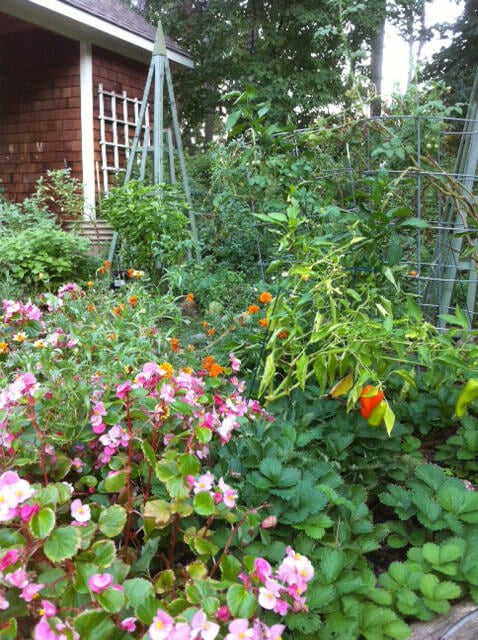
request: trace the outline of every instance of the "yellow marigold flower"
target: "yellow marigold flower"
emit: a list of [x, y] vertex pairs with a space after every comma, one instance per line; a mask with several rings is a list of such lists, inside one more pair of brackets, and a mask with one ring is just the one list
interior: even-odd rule
[[203, 320], [202, 325], [204, 328], [208, 327], [208, 323], [207, 321], [204, 321]]
[[27, 338], [27, 336], [24, 332], [20, 332], [18, 333], [13, 335], [13, 340], [20, 343], [24, 342]]
[[3, 341], [4, 342], [0, 342], [0, 354], [7, 354], [9, 351], [9, 347], [7, 343]]
[[253, 304], [248, 306], [248, 312], [251, 316], [252, 315], [260, 311], [260, 309], [258, 305]]
[[264, 328], [268, 326], [267, 325], [268, 323], [266, 318], [262, 318], [258, 320], [260, 326]]
[[182, 368], [181, 371], [190, 375], [194, 372], [193, 371], [191, 367], [185, 366], [187, 367]]
[[174, 369], [172, 365], [168, 362], [163, 362], [163, 363], [159, 365], [160, 370], [165, 371], [164, 376], [165, 378], [169, 378], [173, 375], [174, 371]]
[[271, 293], [267, 292], [262, 292], [259, 297], [259, 301], [264, 304], [267, 304], [271, 302], [273, 298]]

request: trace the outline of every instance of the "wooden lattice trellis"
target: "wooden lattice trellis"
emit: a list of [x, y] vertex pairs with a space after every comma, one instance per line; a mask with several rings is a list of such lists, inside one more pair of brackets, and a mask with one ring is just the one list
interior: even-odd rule
[[[140, 112], [141, 102], [140, 98], [128, 96], [126, 91], [119, 93], [105, 90], [103, 84], [98, 85], [101, 164], [100, 168], [103, 192], [107, 194], [114, 178], [120, 171], [124, 171], [126, 166], [130, 148], [138, 121]], [[149, 115], [149, 104], [145, 112], [144, 122], [142, 126], [144, 134], [148, 140], [148, 145], [150, 144], [149, 135], [150, 128]]]

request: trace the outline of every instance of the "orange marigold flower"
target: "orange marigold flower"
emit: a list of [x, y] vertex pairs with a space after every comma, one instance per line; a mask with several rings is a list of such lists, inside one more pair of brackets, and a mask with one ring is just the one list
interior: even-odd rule
[[260, 318], [258, 322], [260, 326], [264, 328], [268, 326], [267, 325], [268, 323], [266, 318]]
[[111, 266], [111, 262], [109, 261], [104, 261], [103, 265], [105, 269], [109, 269]]
[[209, 370], [209, 375], [216, 378], [223, 373], [223, 369], [219, 364], [215, 363], [213, 363]]
[[122, 313], [122, 311], [121, 306], [117, 305], [118, 306], [114, 306], [112, 310], [113, 314], [117, 316], [117, 317], [121, 317]]
[[207, 332], [208, 336], [212, 336], [214, 335], [216, 330], [213, 328], [209, 328]]
[[258, 306], [254, 304], [248, 306], [248, 313], [252, 315], [260, 311], [260, 310], [259, 306]]
[[94, 312], [95, 310], [95, 305], [91, 303], [90, 303], [87, 308], [88, 311], [90, 312]]
[[169, 378], [173, 375], [174, 371], [174, 369], [172, 365], [168, 362], [164, 362], [159, 365], [160, 370], [164, 371], [164, 376], [165, 378]]
[[259, 297], [259, 301], [264, 304], [267, 304], [271, 302], [273, 298], [271, 293], [267, 292], [262, 292]]
[[137, 304], [138, 300], [137, 296], [133, 295], [129, 297], [129, 304], [133, 307], [135, 307]]
[[215, 360], [214, 356], [210, 355], [205, 357], [202, 362], [202, 367], [207, 370], [209, 370], [215, 362]]
[[135, 269], [131, 268], [127, 271], [128, 278], [131, 279], [134, 277]]
[[202, 325], [204, 328], [208, 327], [208, 323], [207, 321], [204, 321], [203, 320]]
[[99, 267], [96, 271], [97, 274], [103, 274], [105, 273], [105, 269], [102, 265], [102, 267]]
[[173, 352], [178, 352], [180, 349], [180, 347], [178, 339], [174, 337], [173, 336], [170, 340], [170, 347]]
[[107, 339], [110, 341], [114, 341], [116, 338], [116, 334], [114, 333], [112, 333], [107, 335]]
[[9, 351], [9, 347], [7, 343], [7, 342], [2, 341], [4, 342], [0, 342], [0, 354], [7, 354]]
[[192, 293], [188, 293], [186, 297], [186, 301], [190, 303], [194, 302], [194, 294]]
[[285, 330], [286, 331], [282, 331], [278, 334], [278, 338], [281, 339], [286, 339], [289, 335], [289, 331]]

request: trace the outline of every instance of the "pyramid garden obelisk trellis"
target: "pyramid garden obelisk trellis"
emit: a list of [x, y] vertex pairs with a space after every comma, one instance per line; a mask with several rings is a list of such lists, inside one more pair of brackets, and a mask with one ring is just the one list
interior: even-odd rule
[[[176, 183], [175, 158], [176, 152], [180, 168], [185, 199], [189, 207], [189, 218], [196, 259], [200, 260], [200, 252], [195, 217], [192, 207], [191, 195], [182, 144], [171, 72], [161, 22], [157, 29], [155, 42], [133, 140], [129, 152], [124, 181], [125, 185], [132, 177], [133, 171], [139, 162], [139, 179], [144, 180], [148, 156], [152, 158], [152, 178], [153, 184], [161, 184], [165, 182], [164, 160], [166, 152], [168, 158], [168, 178], [171, 183]], [[153, 119], [152, 146], [150, 146], [150, 131], [145, 122], [145, 116], [151, 91], [153, 91]], [[167, 88], [172, 129], [164, 130], [164, 87], [165, 81]], [[120, 239], [115, 231], [110, 247], [108, 259], [113, 264], [121, 240], [127, 242], [128, 238]], [[187, 257], [192, 258], [191, 251]]]

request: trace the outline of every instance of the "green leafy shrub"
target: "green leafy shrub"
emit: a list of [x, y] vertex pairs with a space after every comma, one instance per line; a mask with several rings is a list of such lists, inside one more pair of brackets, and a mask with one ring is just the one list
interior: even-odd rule
[[149, 185], [132, 179], [126, 185], [114, 188], [102, 203], [101, 211], [119, 234], [122, 244], [122, 261], [126, 264], [132, 264], [147, 271], [153, 276], [162, 276], [165, 269], [174, 265], [183, 264], [192, 245], [187, 214], [187, 206], [180, 190], [174, 185]]
[[97, 265], [97, 260], [89, 254], [89, 242], [73, 234], [62, 231], [53, 221], [43, 220], [36, 225], [15, 233], [7, 233], [3, 236], [0, 251], [0, 267], [2, 272], [21, 286], [27, 286], [33, 289], [40, 289], [54, 287], [71, 279], [85, 280], [93, 274]]

